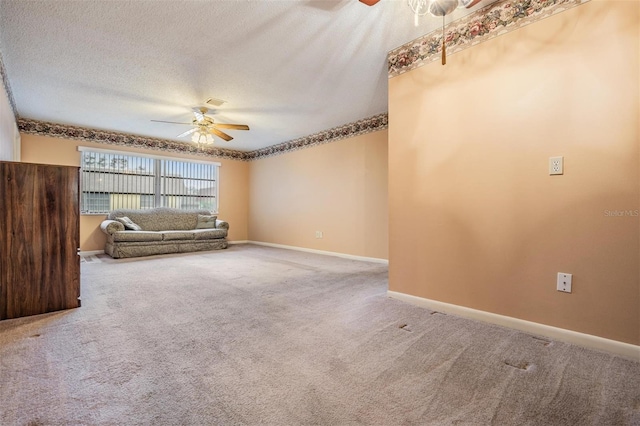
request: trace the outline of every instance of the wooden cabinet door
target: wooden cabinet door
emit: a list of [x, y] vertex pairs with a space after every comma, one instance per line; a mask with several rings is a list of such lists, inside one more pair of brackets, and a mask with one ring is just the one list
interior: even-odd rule
[[6, 162], [0, 164], [0, 212], [2, 219], [0, 228], [0, 319], [14, 318], [79, 307], [80, 285], [80, 260], [77, 252], [79, 245], [79, 172], [77, 167], [57, 166]]

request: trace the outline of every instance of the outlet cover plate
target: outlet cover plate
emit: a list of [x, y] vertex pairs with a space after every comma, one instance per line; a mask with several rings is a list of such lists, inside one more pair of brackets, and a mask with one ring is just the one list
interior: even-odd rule
[[572, 291], [572, 274], [564, 273], [558, 273], [557, 276], [557, 290], [561, 292], [571, 293]]
[[562, 175], [563, 173], [563, 158], [562, 156], [558, 156], [556, 157], [550, 157], [549, 160], [549, 174], [552, 175]]

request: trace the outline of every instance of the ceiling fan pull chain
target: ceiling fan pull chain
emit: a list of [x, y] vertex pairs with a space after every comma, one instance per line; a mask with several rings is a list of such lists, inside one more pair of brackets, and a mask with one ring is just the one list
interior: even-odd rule
[[442, 65], [446, 65], [446, 52], [445, 33], [445, 15], [443, 15], [443, 29], [442, 27], [443, 34], [442, 39], [443, 37], [442, 44]]

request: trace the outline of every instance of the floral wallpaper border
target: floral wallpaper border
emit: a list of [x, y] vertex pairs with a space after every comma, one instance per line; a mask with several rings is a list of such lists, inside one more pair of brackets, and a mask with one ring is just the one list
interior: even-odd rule
[[196, 145], [191, 143], [183, 143], [170, 140], [140, 136], [123, 133], [106, 131], [33, 120], [18, 119], [18, 129], [23, 133], [85, 141], [114, 145], [149, 149], [154, 150], [203, 156], [223, 158], [237, 160], [245, 160], [246, 153], [238, 151], [213, 147], [206, 147], [200, 148]]
[[2, 84], [7, 94], [12, 111], [15, 119], [17, 120], [18, 116], [17, 110], [14, 97], [11, 89], [7, 73], [4, 64], [1, 53], [0, 54], [0, 77], [2, 81]]
[[[582, 4], [591, 0], [500, 0], [478, 10], [467, 16], [452, 22], [445, 27], [446, 47], [449, 55], [485, 41]], [[435, 30], [430, 33], [390, 51], [388, 55], [388, 77], [392, 78], [419, 67], [440, 59], [441, 55], [442, 35], [442, 30]]]
[[249, 152], [214, 147], [206, 147], [200, 148], [192, 143], [140, 136], [130, 134], [100, 130], [33, 120], [21, 119], [17, 120], [18, 128], [22, 133], [107, 144], [194, 155], [244, 161], [250, 161], [339, 140], [388, 128], [388, 115], [384, 113], [375, 116], [300, 138]]
[[388, 127], [388, 113], [383, 113], [374, 116], [317, 133], [253, 151], [248, 153], [248, 159], [251, 160], [272, 156], [331, 142], [384, 129]]

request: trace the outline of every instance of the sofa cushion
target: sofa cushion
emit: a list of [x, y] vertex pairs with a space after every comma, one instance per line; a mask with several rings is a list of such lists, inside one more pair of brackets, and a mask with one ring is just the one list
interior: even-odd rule
[[199, 240], [214, 239], [225, 238], [227, 234], [227, 231], [222, 229], [198, 229], [191, 231], [194, 235], [194, 240]]
[[126, 231], [120, 231], [113, 234], [113, 239], [115, 242], [122, 241], [140, 241], [144, 242], [155, 241], [162, 241], [163, 237], [161, 233], [157, 232], [141, 231]]
[[185, 240], [194, 240], [194, 231], [162, 231], [163, 239], [164, 241]]
[[137, 231], [141, 231], [142, 229], [140, 226], [135, 223], [129, 218], [125, 216], [123, 217], [116, 217], [115, 220], [123, 224], [125, 228], [125, 229], [130, 230]]
[[197, 224], [196, 225], [196, 229], [214, 229], [216, 228], [216, 224], [217, 216], [211, 215], [204, 215], [198, 214]]
[[111, 243], [107, 241], [104, 252], [115, 258], [123, 258], [141, 256], [146, 256], [158, 254], [173, 253], [190, 252], [204, 250], [222, 249], [227, 248], [228, 244], [225, 239], [211, 239], [209, 240], [201, 240], [197, 241], [191, 240], [181, 240], [156, 242], [152, 243], [144, 242], [125, 242]]

